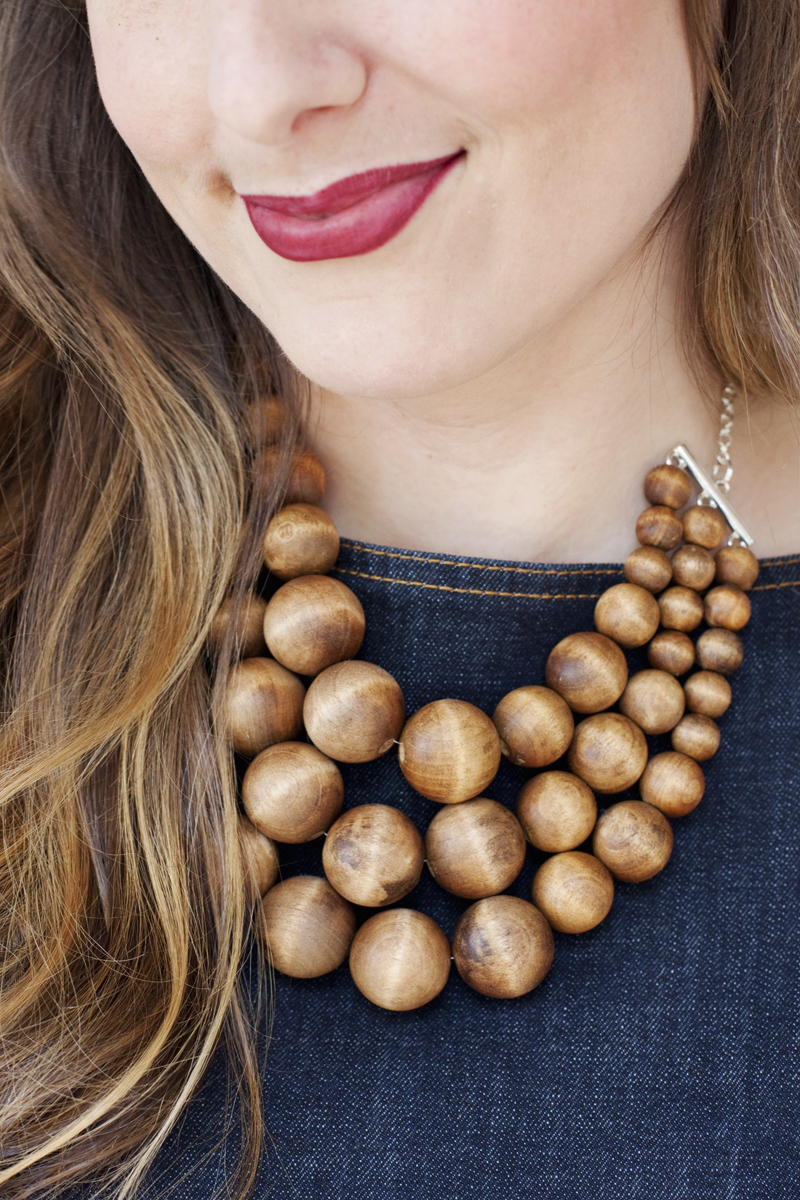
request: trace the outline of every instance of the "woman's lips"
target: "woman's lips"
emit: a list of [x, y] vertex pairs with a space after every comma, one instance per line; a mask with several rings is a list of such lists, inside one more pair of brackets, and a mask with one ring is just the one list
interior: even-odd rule
[[464, 153], [460, 152], [427, 162], [373, 169], [341, 180], [311, 196], [242, 195], [248, 214], [257, 233], [270, 249], [282, 257], [294, 261], [313, 261], [361, 255], [379, 248], [400, 232]]

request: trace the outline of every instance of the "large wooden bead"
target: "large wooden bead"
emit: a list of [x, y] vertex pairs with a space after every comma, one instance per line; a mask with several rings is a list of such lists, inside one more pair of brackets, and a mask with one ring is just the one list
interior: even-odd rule
[[316, 747], [332, 759], [344, 762], [361, 762], [372, 761], [387, 752], [398, 738], [405, 719], [405, 703], [399, 684], [386, 670], [372, 663], [355, 660], [335, 664], [324, 671], [311, 683], [305, 701], [303, 713], [307, 734]]
[[334, 762], [307, 743], [286, 742], [270, 746], [255, 758], [246, 771], [242, 784], [242, 798], [245, 810], [256, 829], [282, 843], [293, 844], [303, 843], [322, 835], [342, 810], [344, 787], [341, 775]]
[[565, 700], [550, 688], [532, 685], [519, 687], [502, 698], [492, 717], [500, 737], [501, 750], [515, 765], [538, 768], [551, 764], [564, 754], [568, 748], [574, 731], [574, 718]]
[[618, 803], [606, 810], [598, 820], [593, 839], [593, 852], [618, 880], [637, 884], [651, 878], [663, 869], [670, 857], [673, 845], [673, 834], [668, 821], [661, 811], [644, 801], [626, 800]]
[[674, 750], [686, 755], [700, 762], [707, 760], [717, 752], [720, 742], [720, 731], [713, 719], [698, 713], [687, 713], [673, 730], [671, 736], [671, 742]]
[[247, 818], [239, 813], [238, 820], [238, 832], [246, 894], [251, 900], [264, 895], [274, 884], [278, 876], [279, 864], [277, 851], [271, 839], [258, 831]]
[[715, 570], [714, 560], [706, 549], [701, 546], [692, 544], [685, 544], [677, 549], [672, 557], [673, 583], [698, 591], [702, 591], [709, 587], [714, 580]]
[[632, 720], [647, 734], [655, 735], [665, 733], [672, 729], [683, 716], [685, 705], [684, 691], [677, 679], [667, 672], [652, 669], [641, 671], [632, 676], [620, 700], [620, 711]]
[[673, 549], [681, 540], [683, 533], [682, 523], [671, 508], [664, 506], [654, 506], [643, 511], [637, 520], [635, 532], [638, 540], [641, 544], [654, 546], [665, 551]]
[[614, 899], [614, 882], [609, 870], [593, 855], [578, 851], [557, 854], [545, 861], [534, 876], [532, 887], [533, 902], [542, 912], [552, 927], [560, 932], [575, 934], [586, 932], [596, 927], [608, 915]]
[[270, 744], [295, 739], [302, 729], [302, 717], [305, 688], [297, 677], [274, 660], [259, 657], [245, 659], [231, 668], [223, 709], [223, 720], [234, 751], [247, 757], [254, 757]]
[[485, 713], [468, 702], [454, 699], [443, 699], [431, 703], [418, 710], [407, 722], [400, 738], [399, 761], [402, 772], [413, 788], [428, 798], [442, 803], [453, 804], [472, 798], [482, 792], [496, 775], [501, 759], [500, 739], [495, 726]]
[[731, 686], [724, 676], [716, 672], [699, 671], [686, 680], [684, 687], [687, 710], [713, 718], [721, 717], [730, 706], [732, 695]]
[[[304, 503], [318, 506], [324, 496], [326, 481], [324, 469], [319, 459], [310, 451], [298, 448], [293, 453], [283, 499], [284, 504]], [[259, 465], [264, 477], [268, 479], [281, 469], [285, 461], [282, 449], [277, 446], [269, 446], [262, 452]]]
[[686, 510], [683, 515], [684, 537], [686, 541], [708, 549], [713, 549], [718, 546], [728, 532], [727, 522], [718, 508], [704, 505], [695, 505]]
[[594, 794], [585, 782], [569, 772], [551, 771], [537, 775], [522, 787], [517, 802], [517, 816], [527, 838], [536, 848], [549, 853], [570, 850], [581, 844], [590, 834], [596, 821], [597, 809]]
[[262, 655], [266, 648], [263, 630], [263, 622], [267, 604], [262, 597], [253, 592], [244, 597], [236, 613], [233, 598], [226, 598], [215, 614], [210, 627], [208, 639], [209, 647], [212, 651], [219, 651], [231, 625], [234, 624], [233, 641], [236, 654], [241, 658], [249, 658]]
[[626, 579], [629, 583], [642, 587], [652, 593], [658, 593], [668, 586], [672, 578], [672, 566], [671, 561], [664, 551], [652, 546], [644, 545], [632, 551], [625, 562], [624, 571]]
[[570, 635], [558, 643], [548, 657], [546, 668], [547, 685], [560, 694], [574, 711], [581, 713], [595, 713], [604, 710], [617, 701], [625, 688], [628, 676], [627, 662], [622, 651], [614, 641], [600, 633], [583, 632]]
[[333, 567], [338, 556], [340, 543], [337, 529], [333, 521], [322, 509], [310, 504], [292, 504], [281, 509], [270, 522], [264, 537], [264, 561], [270, 572], [280, 579], [287, 580], [305, 575], [324, 575]]
[[651, 667], [666, 671], [675, 676], [685, 674], [695, 662], [695, 649], [694, 644], [687, 634], [674, 630], [663, 630], [653, 638], [647, 649], [648, 662]]
[[443, 990], [449, 976], [451, 960], [449, 943], [439, 926], [429, 917], [418, 911], [407, 909], [394, 909], [376, 914], [367, 920], [355, 936], [350, 952], [349, 966], [354, 983], [361, 993], [375, 1005], [393, 1011], [410, 1011], [427, 1004]]
[[675, 465], [662, 464], [652, 469], [645, 478], [644, 491], [646, 498], [651, 505], [664, 506], [674, 509], [682, 508], [690, 498], [692, 487], [691, 479], [685, 470]]
[[597, 602], [594, 615], [595, 623], [599, 632], [611, 638], [623, 647], [632, 648], [641, 646], [648, 642], [658, 629], [660, 618], [658, 602], [650, 592], [634, 584], [626, 583], [615, 585], [605, 591]]
[[323, 867], [330, 883], [344, 897], [356, 904], [371, 907], [382, 907], [396, 902], [412, 890], [419, 880], [425, 858], [422, 838], [413, 822], [395, 807], [379, 804], [365, 804], [344, 812], [330, 828], [323, 849]]
[[703, 619], [704, 611], [703, 600], [694, 590], [680, 586], [674, 586], [669, 588], [657, 598], [661, 616], [661, 623], [665, 628], [688, 633], [695, 629]]
[[270, 653], [287, 668], [303, 675], [315, 675], [331, 664], [353, 658], [360, 648], [365, 633], [365, 616], [360, 602], [353, 592], [340, 581], [322, 575], [309, 575], [290, 580], [279, 588], [269, 602], [264, 620], [264, 633]]
[[643, 800], [657, 808], [667, 816], [673, 818], [684, 816], [698, 805], [703, 797], [705, 788], [705, 778], [702, 769], [694, 759], [674, 751], [667, 751], [651, 758], [639, 783], [640, 794]]
[[703, 669], [717, 672], [724, 675], [729, 675], [736, 671], [743, 661], [744, 651], [743, 643], [735, 632], [723, 628], [713, 628], [703, 632], [698, 639], [696, 649], [698, 663]]
[[759, 573], [759, 564], [757, 559], [747, 547], [742, 545], [722, 546], [715, 556], [716, 573], [715, 578], [717, 583], [733, 584], [745, 591], [749, 590], [755, 583]]
[[587, 718], [577, 725], [568, 758], [570, 769], [596, 791], [612, 794], [622, 791], [631, 786], [640, 778], [647, 761], [647, 744], [642, 730], [627, 717], [617, 713], [600, 713]]
[[267, 945], [270, 960], [277, 971], [296, 978], [314, 978], [332, 971], [344, 962], [356, 929], [356, 917], [352, 907], [325, 879], [309, 876], [296, 876], [276, 885], [268, 891], [261, 905], [259, 926]]
[[247, 407], [248, 434], [250, 445], [254, 451], [279, 440], [284, 423], [285, 416], [284, 401], [277, 395], [265, 395], [251, 402]]
[[480, 993], [495, 998], [515, 998], [528, 993], [544, 979], [552, 964], [554, 953], [554, 941], [551, 928], [544, 916], [534, 905], [513, 896], [495, 896], [477, 901], [464, 912], [456, 927], [453, 940], [453, 955], [457, 969], [464, 982]]
[[525, 836], [519, 822], [505, 806], [495, 801], [482, 797], [440, 809], [431, 822], [425, 835], [425, 849], [429, 868], [437, 883], [446, 890], [464, 898], [477, 899], [493, 895], [506, 889], [517, 877], [523, 866], [526, 850]]
[[751, 613], [751, 607], [749, 599], [743, 590], [731, 584], [723, 584], [712, 589], [705, 597], [705, 618], [710, 627], [722, 627], [735, 632], [741, 629], [748, 623]]

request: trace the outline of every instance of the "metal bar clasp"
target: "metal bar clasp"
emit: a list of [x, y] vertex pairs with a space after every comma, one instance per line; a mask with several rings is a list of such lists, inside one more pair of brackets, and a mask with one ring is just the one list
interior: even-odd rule
[[710, 504], [719, 508], [731, 527], [734, 536], [747, 546], [751, 546], [755, 540], [736, 513], [725, 495], [719, 488], [712, 478], [701, 466], [684, 445], [676, 446], [667, 459], [668, 463], [681, 466], [688, 471], [701, 491], [700, 500], [706, 499]]

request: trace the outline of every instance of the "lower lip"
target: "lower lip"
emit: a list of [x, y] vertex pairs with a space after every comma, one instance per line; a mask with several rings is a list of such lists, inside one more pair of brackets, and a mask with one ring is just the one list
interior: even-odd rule
[[436, 166], [404, 180], [384, 186], [347, 208], [323, 217], [301, 217], [277, 211], [259, 200], [259, 196], [243, 196], [249, 217], [258, 235], [273, 252], [290, 261], [307, 262], [363, 255], [379, 248], [397, 236], [464, 154], [459, 153]]

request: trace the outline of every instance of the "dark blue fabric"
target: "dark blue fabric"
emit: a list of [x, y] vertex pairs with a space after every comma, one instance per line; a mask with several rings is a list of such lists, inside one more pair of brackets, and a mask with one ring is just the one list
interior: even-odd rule
[[[723, 747], [706, 766], [707, 794], [697, 811], [675, 824], [675, 852], [665, 872], [643, 885], [619, 885], [611, 915], [598, 929], [581, 936], [556, 935], [555, 966], [540, 988], [516, 1001], [491, 1001], [466, 988], [455, 972], [443, 994], [423, 1010], [401, 1015], [374, 1008], [354, 989], [346, 967], [318, 981], [276, 980], [274, 1031], [265, 1069], [267, 1120], [272, 1140], [255, 1195], [261, 1200], [665, 1200], [780, 1200], [800, 1195], [800, 557], [765, 562], [753, 596], [744, 665], [733, 679], [734, 704], [721, 722]], [[345, 543], [335, 573], [360, 596], [368, 617], [362, 656], [386, 667], [402, 684], [409, 712], [438, 697], [463, 697], [491, 713], [502, 695], [520, 684], [543, 682], [546, 656], [567, 633], [590, 628], [597, 594], [622, 577], [618, 566], [554, 567], [455, 559]], [[200, 1163], [219, 1134], [226, 1083], [217, 1067], [166, 1148], [153, 1183], [180, 1200], [205, 1200], [224, 1182], [234, 1139]], [[348, 806], [381, 801], [398, 806], [423, 829], [438, 808], [411, 790], [392, 756], [345, 770]], [[436, 917], [449, 935], [467, 903], [445, 894], [427, 877], [404, 902]], [[321, 872], [320, 844], [283, 850], [283, 874]], [[489, 794], [511, 805], [526, 773], [504, 764]], [[533, 853], [512, 892], [527, 898], [537, 858]], [[629, 655], [632, 669], [645, 664], [642, 652]]]

